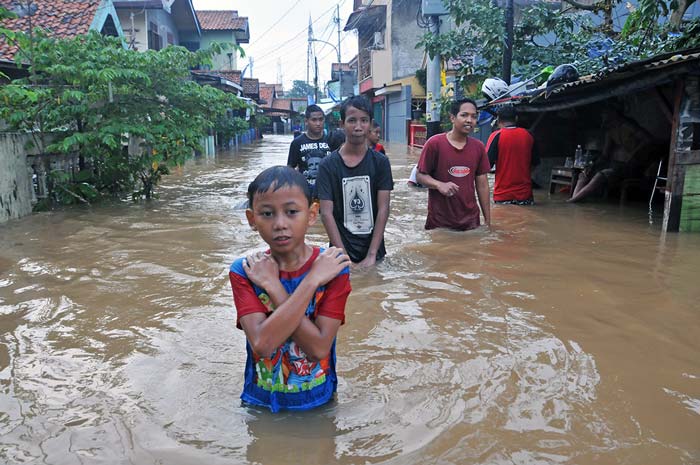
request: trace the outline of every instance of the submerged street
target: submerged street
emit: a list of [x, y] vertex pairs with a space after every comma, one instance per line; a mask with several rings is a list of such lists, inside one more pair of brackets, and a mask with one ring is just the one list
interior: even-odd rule
[[[352, 290], [337, 341], [338, 400], [309, 412], [273, 414], [241, 405], [245, 344], [244, 332], [237, 330], [227, 268], [235, 258], [263, 248], [262, 240], [248, 227], [242, 207], [248, 183], [265, 167], [285, 163], [291, 136], [267, 136], [258, 144], [192, 161], [163, 180], [157, 200], [135, 204], [128, 202], [36, 214], [0, 225], [0, 462], [55, 464], [296, 464], [697, 464], [700, 460], [700, 321], [698, 317], [700, 238], [697, 234], [661, 234], [659, 218], [650, 226], [645, 206], [596, 203], [566, 204], [564, 194], [548, 198], [547, 189], [535, 190], [536, 207], [492, 205], [493, 229], [467, 232], [424, 231], [427, 191], [408, 187], [405, 182], [420, 153], [403, 145], [387, 145], [395, 183], [386, 235], [387, 258], [375, 268], [352, 272]], [[320, 220], [308, 238], [322, 246], [327, 240]]]

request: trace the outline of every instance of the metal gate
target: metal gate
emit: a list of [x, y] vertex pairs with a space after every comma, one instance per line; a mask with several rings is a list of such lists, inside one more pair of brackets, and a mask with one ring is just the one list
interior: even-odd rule
[[408, 143], [407, 124], [411, 117], [411, 86], [402, 86], [401, 91], [393, 93], [387, 95], [387, 126], [384, 138], [388, 141], [396, 143]]

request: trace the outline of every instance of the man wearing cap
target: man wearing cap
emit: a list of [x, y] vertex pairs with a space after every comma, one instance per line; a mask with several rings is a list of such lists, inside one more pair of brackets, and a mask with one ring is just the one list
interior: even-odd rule
[[516, 111], [511, 105], [502, 107], [498, 112], [498, 130], [491, 134], [488, 140], [486, 148], [491, 166], [496, 166], [494, 193], [493, 198], [495, 203], [506, 204], [529, 205], [534, 204], [531, 176], [532, 169], [540, 163], [533, 136], [525, 129], [516, 126]]

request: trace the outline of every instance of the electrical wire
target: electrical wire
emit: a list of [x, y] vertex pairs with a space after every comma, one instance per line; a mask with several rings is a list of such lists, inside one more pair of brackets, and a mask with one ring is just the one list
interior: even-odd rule
[[276, 26], [284, 19], [286, 18], [287, 14], [295, 8], [301, 1], [302, 0], [297, 0], [288, 10], [283, 13], [277, 21], [260, 35], [260, 36], [255, 39], [256, 43], [257, 43], [269, 32]]
[[[267, 55], [276, 51], [278, 51], [283, 47], [291, 42], [303, 34], [308, 32], [308, 25], [300, 31], [295, 35], [281, 44], [275, 46], [263, 52], [257, 52], [256, 55]], [[345, 2], [343, 1], [333, 5], [333, 6], [326, 10], [314, 20], [312, 21], [312, 25], [316, 24], [319, 20], [336, 7], [336, 5], [340, 5]], [[249, 54], [253, 54], [250, 51]], [[249, 47], [252, 48], [253, 46]]]

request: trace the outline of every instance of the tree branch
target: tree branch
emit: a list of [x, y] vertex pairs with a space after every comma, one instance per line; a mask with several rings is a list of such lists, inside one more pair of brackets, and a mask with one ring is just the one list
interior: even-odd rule
[[589, 5], [580, 3], [574, 0], [563, 0], [564, 2], [569, 4], [578, 9], [589, 11], [597, 11], [601, 10], [605, 8], [605, 1], [603, 0], [599, 2]]

